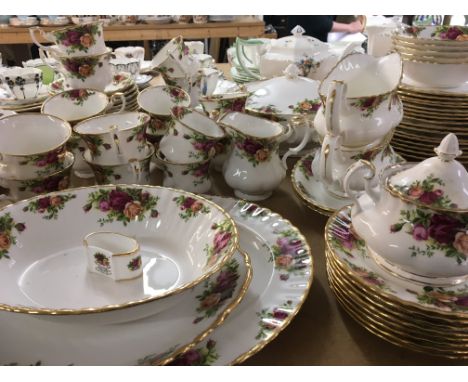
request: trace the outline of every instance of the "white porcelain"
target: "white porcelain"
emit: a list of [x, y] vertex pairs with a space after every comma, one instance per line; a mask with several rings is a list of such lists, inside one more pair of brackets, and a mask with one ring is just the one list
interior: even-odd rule
[[193, 57], [199, 62], [201, 68], [213, 68], [215, 65], [215, 61], [213, 57], [211, 55], [207, 54], [203, 54], [203, 50], [202, 53], [192, 53]]
[[185, 45], [189, 48], [189, 53], [194, 55], [203, 54], [205, 49], [204, 42], [202, 41], [184, 41]]
[[120, 112], [124, 111], [126, 103], [123, 93], [116, 93], [109, 98], [105, 93], [89, 89], [81, 88], [62, 92], [56, 95], [50, 97], [42, 104], [41, 113], [55, 116], [65, 120], [71, 124], [75, 124], [83, 120], [105, 113], [113, 107], [116, 99], [120, 99], [121, 107]]
[[190, 162], [192, 163], [175, 163], [168, 160], [158, 151], [156, 154], [156, 160], [163, 172], [163, 186], [180, 189], [199, 194], [202, 193], [207, 193], [211, 190], [212, 182], [209, 170], [210, 170], [210, 162], [213, 155], [206, 159]]
[[186, 76], [191, 77], [196, 73], [199, 68], [199, 63], [193, 58], [183, 40], [182, 36], [179, 36], [169, 41], [153, 58], [151, 63], [151, 67], [156, 70], [160, 71], [162, 75], [167, 75], [171, 77], [184, 77]]
[[37, 98], [37, 97], [42, 86], [42, 82], [43, 74], [41, 70], [37, 68], [33, 68], [29, 67], [25, 68], [19, 67], [14, 67], [12, 68], [4, 68], [0, 73], [0, 85], [9, 90], [14, 97], [19, 100], [31, 100]]
[[29, 27], [33, 26], [38, 25], [39, 21], [36, 16], [19, 16], [17, 17], [12, 17], [9, 19], [9, 23], [11, 26], [20, 27]]
[[365, 32], [368, 36], [367, 45], [367, 53], [375, 57], [380, 57], [386, 55], [391, 52], [392, 46], [392, 36], [393, 32], [397, 29], [399, 25], [394, 21], [390, 19], [386, 18], [379, 23], [372, 25], [366, 24], [365, 28]]
[[[210, 335], [191, 350], [176, 358], [170, 365], [210, 365], [215, 366], [240, 364], [258, 352], [270, 343], [291, 323], [304, 302], [312, 282], [314, 265], [310, 248], [305, 237], [289, 221], [278, 214], [252, 203], [229, 198], [208, 197], [228, 211], [238, 226], [240, 234], [240, 246], [249, 253], [253, 269], [253, 278], [247, 294], [229, 318]], [[144, 364], [150, 364], [151, 359], [158, 358], [154, 355], [145, 359]], [[283, 349], [285, 354], [289, 349]], [[208, 354], [214, 357], [204, 356]]]
[[[109, 84], [113, 81], [113, 75], [110, 63], [112, 52], [111, 48], [106, 48], [106, 52], [99, 55], [91, 55], [75, 57], [64, 56], [60, 56], [55, 53], [51, 53], [51, 57], [56, 59], [59, 62], [58, 69], [65, 78], [65, 83], [73, 89], [80, 88], [86, 88], [95, 89], [99, 91], [104, 91]], [[41, 58], [46, 60], [42, 47], [39, 51]]]
[[67, 150], [74, 154], [75, 160], [73, 167], [73, 171], [74, 175], [80, 178], [86, 179], [93, 178], [94, 174], [90, 166], [86, 162], [83, 157], [83, 153], [86, 151], [87, 147], [86, 143], [83, 141], [79, 135], [73, 132], [71, 137], [67, 142], [66, 146]]
[[2, 109], [0, 107], [0, 119], [5, 117], [17, 114], [15, 111]]
[[74, 131], [81, 136], [88, 146], [91, 156], [91, 161], [96, 164], [105, 165], [113, 165], [120, 164], [124, 159], [125, 162], [142, 159], [147, 156], [146, 149], [147, 148], [145, 134], [150, 118], [149, 114], [137, 112], [124, 112], [103, 115], [88, 119], [74, 126]]
[[71, 126], [65, 121], [53, 116], [34, 113], [22, 113], [0, 119], [0, 169], [4, 177], [11, 179], [32, 179], [41, 176], [49, 175], [62, 167], [63, 156], [65, 152], [65, 145], [71, 134]]
[[138, 107], [151, 116], [151, 121], [148, 127], [147, 135], [158, 136], [164, 135], [168, 127], [168, 123], [171, 119], [171, 109], [176, 106], [180, 106], [189, 107], [191, 100], [187, 92], [179, 88], [163, 85], [158, 86], [152, 86], [145, 89], [140, 92], [137, 97]]
[[[399, 124], [403, 116], [403, 109], [402, 104], [396, 92], [402, 73], [402, 64], [401, 59], [397, 52], [383, 57], [376, 58], [363, 54], [351, 54], [342, 59], [321, 83], [319, 89], [319, 93], [323, 101], [321, 108], [316, 114], [314, 121], [314, 126], [322, 140], [326, 133], [326, 103], [340, 102], [338, 117], [343, 138], [342, 145], [349, 147], [359, 147], [371, 144], [377, 144]], [[330, 99], [331, 89], [336, 87], [345, 88]]]
[[197, 72], [196, 76], [192, 80], [191, 89], [190, 87], [191, 106], [196, 107], [199, 103], [201, 97], [209, 96], [213, 94], [215, 90], [219, 80], [223, 74], [219, 70], [212, 68], [202, 68]]
[[443, 25], [439, 26], [404, 26], [395, 34], [399, 39], [422, 46], [429, 44], [437, 47], [444, 46], [462, 49], [466, 49], [468, 46], [468, 30], [466, 26], [448, 25]]
[[168, 130], [161, 140], [159, 146], [160, 153], [163, 155], [163, 158], [173, 163], [185, 164], [207, 159], [214, 155], [216, 142], [225, 137], [225, 132], [217, 123], [202, 113], [191, 109], [180, 106], [176, 106], [171, 110], [173, 120]]
[[144, 47], [136, 46], [127, 46], [125, 47], [120, 47], [115, 49], [114, 52], [115, 56], [121, 58], [134, 59], [138, 59], [141, 63], [144, 61], [145, 51]]
[[[352, 222], [355, 232], [366, 241], [369, 250], [379, 262], [402, 277], [431, 284], [446, 285], [455, 285], [467, 279], [468, 275], [466, 214], [468, 210], [468, 173], [460, 163], [454, 159], [461, 154], [458, 148], [458, 141], [455, 135], [448, 134], [436, 150], [437, 156], [426, 160], [416, 165], [412, 164], [391, 167], [383, 172], [379, 188], [373, 189], [369, 184], [373, 175], [373, 170], [366, 175], [365, 195], [357, 199], [352, 211]], [[351, 167], [344, 182], [347, 190], [350, 179], [356, 171], [366, 168], [367, 164], [360, 162]]]
[[104, 231], [90, 233], [85, 236], [83, 240], [86, 253], [88, 268], [89, 271], [108, 277], [115, 281], [138, 278], [142, 276], [143, 272], [141, 256], [139, 252], [139, 243], [133, 238], [119, 233]]
[[[51, 170], [47, 173], [40, 174], [34, 178], [22, 179], [11, 178], [0, 169], [0, 195], [0, 199], [6, 199], [14, 202], [32, 197], [44, 193], [63, 190], [69, 188], [71, 183], [71, 171], [74, 161], [74, 155], [69, 152], [65, 152], [58, 162], [58, 164], [55, 171]], [[2, 254], [2, 249], [0, 249], [0, 254]]]
[[[80, 188], [47, 195], [10, 205], [3, 209], [0, 217], [9, 228], [3, 232], [0, 268], [2, 284], [8, 285], [0, 295], [1, 310], [10, 311], [9, 315], [35, 314], [50, 322], [95, 323], [127, 322], [155, 314], [181, 301], [186, 293], [215, 273], [233, 257], [238, 241], [237, 229], [229, 215], [213, 203], [195, 195], [178, 190], [147, 186], [120, 186], [110, 185]], [[121, 233], [135, 238], [139, 243], [143, 266], [143, 278], [117, 283], [87, 271], [82, 238], [89, 233], [104, 230]], [[184, 213], [180, 208], [189, 199], [197, 206]], [[41, 208], [44, 202], [54, 207], [46, 210]], [[43, 277], [43, 269], [48, 269], [48, 277]]]
[[268, 198], [279, 185], [286, 175], [286, 167], [282, 162], [279, 156], [279, 144], [290, 135], [291, 130], [286, 128], [279, 123], [237, 112], [230, 112], [220, 118], [219, 122], [233, 141], [233, 149], [225, 163], [223, 173], [226, 183], [233, 189], [237, 197], [247, 200], [262, 200]]
[[151, 169], [150, 164], [155, 151], [153, 144], [145, 144], [139, 154], [139, 158], [128, 160], [123, 156], [119, 157], [118, 161], [112, 164], [103, 164], [97, 163], [93, 158], [91, 151], [88, 149], [83, 152], [83, 158], [93, 171], [97, 184], [136, 184], [147, 185], [151, 183]]
[[106, 48], [104, 39], [102, 22], [93, 22], [90, 23], [75, 25], [50, 31], [46, 31], [39, 27], [29, 29], [30, 35], [34, 44], [46, 51], [51, 51], [52, 47], [42, 45], [37, 39], [35, 33], [39, 32], [43, 38], [57, 46], [56, 50], [59, 55], [71, 57], [75, 57], [93, 55], [100, 55], [106, 52]]
[[300, 72], [296, 65], [291, 64], [283, 71], [283, 76], [274, 78], [264, 81], [247, 84], [246, 88], [251, 95], [247, 98], [245, 108], [247, 112], [280, 122], [286, 124], [298, 119], [297, 117], [303, 117], [304, 123], [294, 123], [293, 134], [286, 142], [291, 145], [297, 145], [302, 141], [305, 135], [309, 136], [306, 143], [311, 140], [311, 134], [312, 130], [308, 121], [313, 121], [315, 115], [321, 104], [321, 100], [318, 93], [319, 83], [320, 82], [299, 76]]
[[110, 60], [110, 64], [114, 75], [123, 72], [129, 73], [134, 80], [138, 76], [140, 69], [141, 63], [140, 59], [136, 58], [118, 57]]
[[439, 88], [454, 88], [458, 87], [463, 83], [468, 81], [468, 63], [460, 64], [445, 64], [437, 63], [412, 61], [404, 60], [403, 63], [403, 71], [406, 77], [407, 77], [411, 80], [424, 84], [425, 86]]
[[216, 94], [209, 96], [202, 96], [199, 100], [201, 105], [203, 109], [212, 119], [217, 120], [219, 116], [220, 116], [226, 112], [232, 111], [236, 111], [243, 112], [245, 109], [245, 104], [249, 94], [248, 92], [232, 92], [234, 93]]

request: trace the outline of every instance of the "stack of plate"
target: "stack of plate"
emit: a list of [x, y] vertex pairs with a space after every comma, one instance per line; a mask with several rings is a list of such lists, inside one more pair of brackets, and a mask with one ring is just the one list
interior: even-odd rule
[[[463, 26], [414, 26], [404, 28], [393, 36], [392, 40], [394, 49], [400, 54], [403, 60], [403, 71], [404, 75], [398, 92], [403, 102], [404, 108], [404, 117], [401, 124], [395, 134], [392, 144], [407, 160], [420, 160], [432, 155], [434, 146], [449, 132], [455, 133], [463, 143], [468, 136], [464, 128], [468, 120], [468, 28]], [[459, 159], [464, 165], [468, 165], [468, 150], [465, 155]], [[468, 148], [467, 143], [463, 148]]]
[[40, 112], [41, 107], [43, 102], [48, 96], [47, 88], [48, 87], [44, 86], [39, 90], [37, 98], [23, 99], [17, 99], [9, 94], [8, 92], [0, 88], [0, 109], [13, 111], [17, 113], [30, 112]]
[[439, 89], [418, 85], [406, 77], [404, 77], [398, 91], [404, 107], [404, 118], [396, 130], [391, 144], [405, 159], [419, 161], [433, 155], [433, 149], [447, 133], [452, 132], [460, 138], [460, 148], [464, 153], [458, 160], [468, 167], [468, 132], [465, 128], [468, 124], [468, 83], [463, 84], [459, 88]]
[[[138, 110], [137, 100], [138, 92], [139, 92], [138, 87], [134, 81], [128, 73], [121, 73], [114, 75], [113, 82], [108, 85], [104, 91], [109, 97], [117, 93], [123, 93], [126, 100], [126, 104], [125, 111], [134, 111]], [[70, 90], [71, 88], [65, 81], [64, 76], [57, 76], [59, 77], [48, 86], [48, 90], [50, 94], [54, 95], [66, 90]], [[121, 106], [120, 101], [116, 101], [113, 107], [107, 113], [118, 112]]]
[[365, 242], [354, 234], [351, 227], [350, 207], [345, 207], [330, 218], [325, 229], [327, 272], [330, 285], [340, 304], [356, 321], [372, 333], [398, 346], [443, 357], [464, 359], [468, 358], [468, 281], [455, 286], [445, 287], [435, 287], [412, 282], [397, 277], [380, 267], [367, 252]]

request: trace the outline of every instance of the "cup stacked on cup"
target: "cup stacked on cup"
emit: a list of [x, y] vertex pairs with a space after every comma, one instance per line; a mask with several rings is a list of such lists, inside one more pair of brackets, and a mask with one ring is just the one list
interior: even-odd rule
[[[74, 155], [67, 151], [66, 144], [72, 133], [70, 124], [62, 119], [49, 115], [33, 113], [24, 113], [0, 118], [0, 182], [1, 198], [16, 201], [44, 193], [61, 190], [69, 187], [70, 173], [74, 160]], [[48, 209], [49, 205], [44, 205], [38, 208]]]

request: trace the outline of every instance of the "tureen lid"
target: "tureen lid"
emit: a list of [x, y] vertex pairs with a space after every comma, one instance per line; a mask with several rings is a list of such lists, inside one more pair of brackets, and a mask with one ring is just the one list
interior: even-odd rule
[[311, 55], [319, 51], [328, 50], [327, 44], [313, 37], [304, 35], [305, 30], [302, 26], [298, 25], [291, 30], [292, 35], [284, 37], [272, 42], [272, 45], [269, 51], [271, 53], [281, 53], [296, 56]]
[[388, 180], [388, 185], [392, 191], [396, 192], [405, 199], [415, 201], [428, 207], [432, 208], [457, 211], [468, 209], [468, 173], [462, 164], [454, 159], [463, 154], [459, 149], [459, 144], [456, 135], [450, 133], [443, 139], [438, 147], [434, 149], [437, 155], [426, 160], [406, 170], [400, 172], [392, 176]]
[[294, 64], [290, 64], [284, 71], [284, 76], [278, 77], [263, 81], [252, 83], [246, 85], [247, 89], [251, 94], [246, 101], [246, 109], [253, 112], [262, 114], [285, 115], [285, 116], [292, 115], [315, 114], [321, 104], [320, 98], [318, 93], [319, 81], [313, 80], [299, 75], [300, 71], [298, 67]]

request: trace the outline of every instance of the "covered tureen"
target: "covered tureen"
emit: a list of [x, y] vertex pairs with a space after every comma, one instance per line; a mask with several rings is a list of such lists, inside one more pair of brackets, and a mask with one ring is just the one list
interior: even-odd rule
[[[352, 224], [355, 231], [367, 244], [368, 248], [378, 262], [395, 273], [412, 280], [432, 284], [447, 285], [456, 284], [464, 280], [468, 275], [468, 172], [455, 158], [461, 155], [457, 137], [449, 133], [435, 150], [437, 156], [428, 159], [416, 165], [412, 164], [397, 165], [389, 168], [382, 174], [380, 190], [367, 187], [366, 194], [357, 199], [352, 211]], [[354, 172], [366, 164], [361, 161], [350, 168], [344, 182], [347, 187]]]

